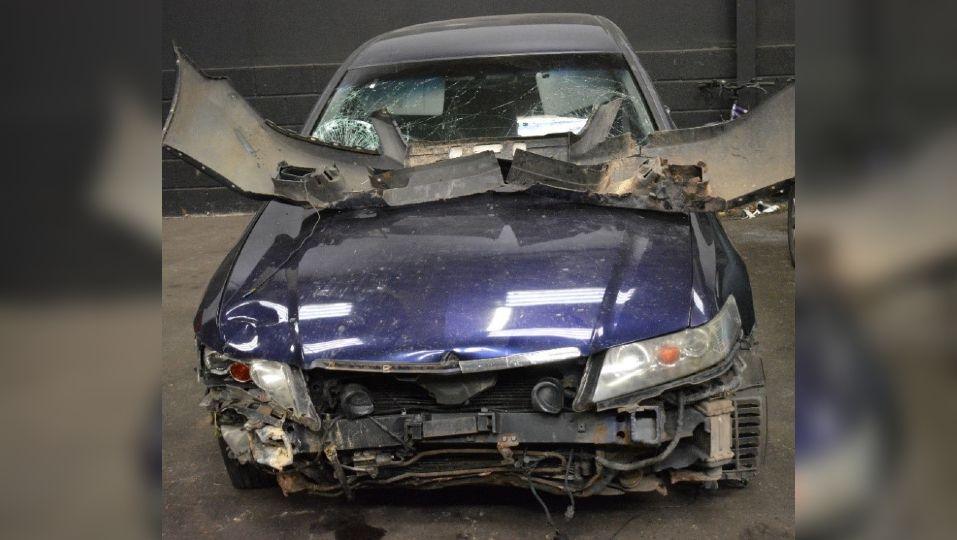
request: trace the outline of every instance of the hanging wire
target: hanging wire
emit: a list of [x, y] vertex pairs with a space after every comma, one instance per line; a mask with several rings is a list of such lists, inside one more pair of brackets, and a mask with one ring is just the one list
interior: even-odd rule
[[570, 503], [565, 512], [565, 517], [566, 521], [570, 521], [574, 517], [575, 511], [575, 501], [573, 493], [570, 488], [569, 483], [569, 478], [572, 467], [572, 462], [574, 458], [574, 447], [569, 452], [569, 458], [568, 458], [566, 470], [564, 478], [564, 488], [569, 497]]
[[533, 495], [544, 510], [546, 516], [546, 520], [549, 526], [558, 533], [558, 529], [553, 520], [550, 512], [545, 502], [540, 496], [537, 491], [532, 480], [531, 472], [530, 470], [527, 478], [530, 489]]

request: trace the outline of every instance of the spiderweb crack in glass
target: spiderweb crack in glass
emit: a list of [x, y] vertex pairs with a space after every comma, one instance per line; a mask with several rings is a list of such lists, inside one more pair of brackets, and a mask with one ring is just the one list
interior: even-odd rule
[[312, 136], [326, 143], [375, 151], [380, 144], [368, 118], [377, 111], [385, 110], [394, 118], [404, 142], [448, 142], [467, 139], [505, 139], [581, 132], [590, 114], [601, 104], [621, 97], [624, 104], [608, 136], [630, 134], [637, 142], [654, 129], [646, 104], [621, 56], [598, 54], [576, 54], [557, 57], [552, 55], [473, 59], [357, 69], [348, 72], [313, 128]]

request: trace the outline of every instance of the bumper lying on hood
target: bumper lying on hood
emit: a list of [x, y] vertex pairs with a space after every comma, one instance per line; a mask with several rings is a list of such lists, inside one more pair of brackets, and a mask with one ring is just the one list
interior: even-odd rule
[[[734, 121], [688, 129], [655, 132], [639, 142], [628, 137], [609, 137], [620, 100], [612, 100], [597, 108], [578, 136], [564, 138], [559, 159], [520, 149], [507, 156], [484, 150], [460, 157], [449, 156], [436, 163], [412, 166], [416, 152], [409, 151], [388, 114], [373, 114], [369, 120], [381, 143], [377, 152], [331, 146], [312, 138], [289, 133], [262, 119], [225, 80], [206, 77], [176, 49], [179, 76], [163, 135], [163, 146], [217, 178], [222, 183], [245, 194], [270, 197], [322, 209], [412, 205], [490, 192], [508, 193], [531, 190], [601, 205], [683, 212], [708, 212], [721, 210], [758, 191], [794, 178], [794, 86], [784, 88], [756, 110]], [[497, 160], [514, 158], [518, 165], [505, 174]]]

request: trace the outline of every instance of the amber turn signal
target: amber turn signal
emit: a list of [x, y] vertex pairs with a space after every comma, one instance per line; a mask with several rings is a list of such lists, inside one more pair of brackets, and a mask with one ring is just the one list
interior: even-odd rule
[[680, 350], [678, 347], [671, 345], [665, 345], [658, 348], [657, 355], [658, 362], [664, 365], [673, 365], [680, 359]]
[[250, 369], [248, 365], [238, 362], [233, 362], [229, 367], [229, 375], [235, 380], [239, 382], [248, 382], [251, 380]]

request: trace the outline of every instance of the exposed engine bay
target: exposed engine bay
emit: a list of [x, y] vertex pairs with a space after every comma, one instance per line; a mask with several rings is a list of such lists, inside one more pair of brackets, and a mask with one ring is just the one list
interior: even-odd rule
[[301, 371], [303, 398], [292, 409], [271, 399], [253, 380], [238, 382], [230, 369], [211, 369], [201, 361], [200, 377], [209, 389], [202, 405], [210, 411], [228, 457], [272, 475], [285, 493], [304, 491], [333, 496], [350, 496], [355, 489], [376, 486], [443, 487], [462, 484], [508, 484], [576, 497], [644, 491], [666, 492], [669, 484], [692, 481], [715, 487], [718, 481], [746, 482], [757, 470], [765, 444], [764, 374], [760, 359], [744, 341], [728, 359], [709, 370], [645, 390], [629, 402], [576, 408], [588, 361], [584, 358], [541, 365], [464, 374], [400, 373], [315, 369]]

